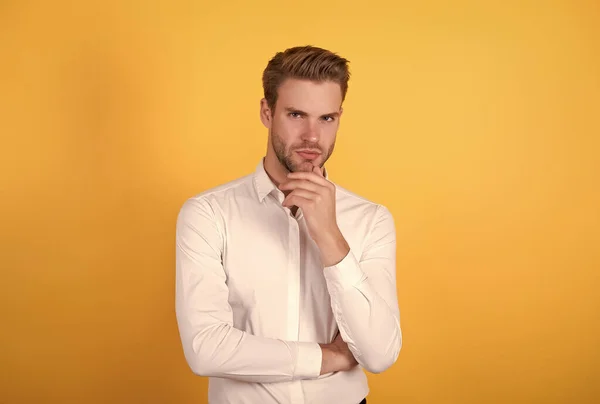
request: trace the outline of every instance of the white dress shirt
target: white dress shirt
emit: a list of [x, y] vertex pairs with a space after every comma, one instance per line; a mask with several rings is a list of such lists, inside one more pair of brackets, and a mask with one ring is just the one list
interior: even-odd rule
[[[284, 195], [267, 176], [262, 158], [254, 173], [205, 191], [185, 201], [179, 213], [176, 230], [176, 314], [185, 358], [194, 374], [209, 377], [209, 404], [264, 404], [358, 404], [369, 392], [365, 370], [378, 374], [389, 367], [397, 360], [402, 341], [396, 289], [396, 236], [393, 218], [388, 209], [354, 194], [336, 185], [337, 223], [351, 250], [338, 264], [324, 268], [316, 245], [309, 235], [301, 208], [293, 216], [290, 209], [282, 206]], [[331, 343], [338, 330], [359, 364], [351, 370], [320, 375], [322, 353], [319, 343]]]

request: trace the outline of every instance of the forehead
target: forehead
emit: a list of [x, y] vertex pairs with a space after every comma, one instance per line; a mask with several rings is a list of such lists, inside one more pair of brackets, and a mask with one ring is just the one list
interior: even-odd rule
[[342, 100], [341, 88], [339, 84], [331, 81], [316, 82], [307, 80], [293, 79], [286, 79], [281, 85], [278, 90], [277, 109], [294, 108], [313, 114], [319, 114], [335, 112], [339, 110], [341, 106]]

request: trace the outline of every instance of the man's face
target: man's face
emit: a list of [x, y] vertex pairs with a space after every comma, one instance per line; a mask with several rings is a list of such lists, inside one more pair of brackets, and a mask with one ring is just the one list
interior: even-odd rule
[[339, 84], [331, 82], [321, 82], [317, 83], [305, 80], [288, 79], [279, 87], [276, 105], [268, 126], [271, 145], [279, 162], [291, 172], [300, 171], [311, 171], [315, 164], [322, 168], [333, 152], [341, 113], [342, 96]]

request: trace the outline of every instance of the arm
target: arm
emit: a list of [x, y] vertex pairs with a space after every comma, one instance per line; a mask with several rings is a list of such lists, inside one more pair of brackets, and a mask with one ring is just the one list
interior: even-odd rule
[[377, 206], [372, 226], [367, 239], [365, 249], [360, 260], [353, 254], [343, 237], [322, 240], [319, 245], [325, 266], [324, 273], [331, 299], [332, 309], [342, 336], [359, 364], [371, 373], [379, 373], [390, 367], [397, 359], [402, 343], [402, 338], [396, 288], [396, 236], [393, 218], [387, 207]]
[[224, 242], [217, 218], [209, 203], [205, 200], [189, 199], [183, 206], [178, 217], [176, 231], [176, 315], [185, 358], [192, 371], [198, 375], [237, 379], [242, 381], [267, 383], [316, 378], [321, 373], [323, 364], [330, 355], [329, 351], [321, 348], [318, 343], [286, 341], [256, 336], [232, 327], [232, 310], [228, 302], [228, 289], [221, 257]]
[[337, 371], [348, 371], [355, 367], [358, 363], [353, 354], [349, 349], [347, 344], [343, 340], [339, 332], [332, 343], [326, 344], [320, 344], [323, 354], [322, 359], [321, 375]]

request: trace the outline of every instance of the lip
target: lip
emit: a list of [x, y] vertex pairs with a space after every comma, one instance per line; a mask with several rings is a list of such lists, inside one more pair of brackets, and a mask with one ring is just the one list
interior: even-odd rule
[[305, 159], [312, 160], [313, 160], [319, 157], [321, 153], [319, 152], [312, 151], [308, 150], [299, 150], [295, 152]]

